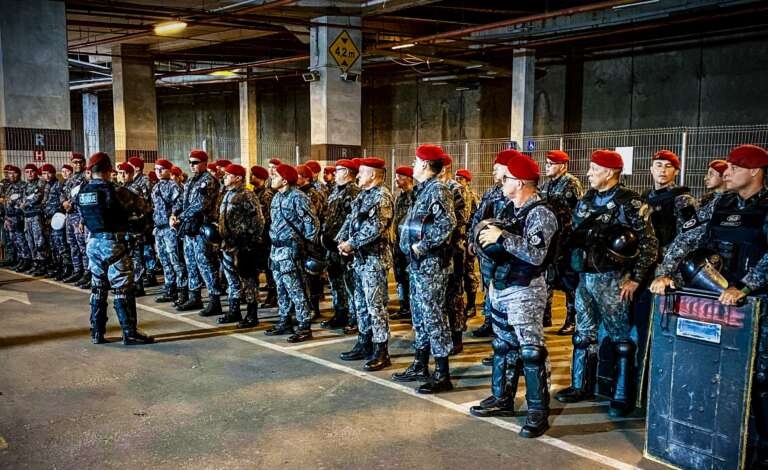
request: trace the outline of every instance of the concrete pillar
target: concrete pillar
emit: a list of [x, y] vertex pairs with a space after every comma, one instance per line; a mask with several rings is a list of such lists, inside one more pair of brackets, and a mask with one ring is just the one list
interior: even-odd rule
[[258, 121], [257, 98], [255, 83], [253, 82], [244, 81], [239, 83], [240, 137], [240, 142], [241, 150], [240, 154], [241, 164], [247, 168], [259, 164], [259, 158], [265, 157], [258, 154]]
[[99, 126], [98, 99], [97, 95], [89, 93], [82, 94], [83, 112], [83, 131], [84, 135], [83, 146], [85, 155], [90, 155], [100, 150], [99, 141]]
[[512, 88], [510, 131], [510, 140], [517, 142], [520, 149], [526, 151], [523, 136], [530, 136], [533, 130], [534, 90], [535, 56], [533, 50], [518, 49], [513, 52]]
[[[350, 158], [361, 154], [361, 91], [362, 35], [360, 29], [361, 19], [357, 17], [322, 17], [314, 19], [310, 31], [310, 70], [318, 74], [317, 80], [310, 83], [311, 136], [310, 158], [320, 161], [331, 161], [342, 158]], [[342, 25], [349, 25], [349, 28], [324, 26], [325, 24]]]
[[138, 156], [149, 162], [157, 160], [158, 143], [156, 99], [152, 60], [144, 45], [122, 44], [113, 47], [112, 52], [114, 126], [115, 134], [115, 153], [116, 161], [124, 161], [133, 156]]
[[71, 136], [70, 105], [65, 3], [42, 0], [0, 0], [0, 164], [10, 163], [22, 167], [33, 160], [37, 163], [49, 162], [58, 166], [69, 160], [72, 143]]

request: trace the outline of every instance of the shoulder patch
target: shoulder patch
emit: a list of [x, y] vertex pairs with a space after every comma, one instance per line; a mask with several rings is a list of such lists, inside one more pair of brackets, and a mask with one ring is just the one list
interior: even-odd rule
[[689, 229], [695, 226], [697, 222], [697, 220], [695, 217], [687, 221], [683, 224], [683, 229]]
[[543, 246], [544, 242], [543, 236], [542, 232], [536, 232], [536, 233], [529, 235], [528, 240], [531, 245], [538, 248], [539, 247]]
[[631, 204], [634, 208], [638, 209], [642, 206], [643, 202], [639, 199], [633, 199], [631, 200]]

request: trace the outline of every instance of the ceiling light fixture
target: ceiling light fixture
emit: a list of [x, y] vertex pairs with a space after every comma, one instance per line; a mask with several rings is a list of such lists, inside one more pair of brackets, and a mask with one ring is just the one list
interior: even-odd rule
[[160, 23], [154, 26], [154, 30], [155, 34], [160, 35], [169, 35], [177, 33], [183, 30], [187, 27], [187, 23], [183, 21], [172, 21]]
[[237, 75], [235, 72], [227, 70], [224, 70], [220, 71], [215, 71], [210, 73], [209, 75], [213, 76], [222, 77], [232, 77]]
[[402, 44], [396, 45], [391, 47], [392, 50], [397, 50], [409, 48], [413, 47], [417, 44], [415, 43], [405, 43], [407, 44]]
[[627, 8], [645, 5], [654, 4], [659, 2], [659, 0], [642, 0], [644, 1], [640, 1], [633, 3], [621, 5], [617, 5], [612, 7], [613, 10], [617, 10]]

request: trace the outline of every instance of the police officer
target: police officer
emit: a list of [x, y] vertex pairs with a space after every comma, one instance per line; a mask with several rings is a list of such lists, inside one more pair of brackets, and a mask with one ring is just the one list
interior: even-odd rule
[[[545, 170], [547, 180], [541, 189], [545, 200], [557, 200], [559, 209], [568, 211], [567, 217], [570, 218], [578, 201], [583, 195], [583, 188], [578, 178], [568, 172], [569, 155], [561, 150], [552, 150], [547, 152]], [[544, 327], [551, 326], [551, 313], [553, 294], [553, 289], [562, 290], [565, 295], [566, 305], [566, 316], [564, 324], [558, 331], [557, 335], [572, 335], [575, 330], [575, 290], [578, 279], [562, 264], [570, 260], [563, 259], [551, 264], [547, 274], [547, 278], [549, 286], [547, 304], [544, 315]]]
[[[480, 283], [475, 267], [476, 263], [476, 257], [468, 248], [465, 252], [462, 283], [466, 297], [465, 318], [473, 318], [476, 314], [476, 298]], [[455, 180], [463, 186], [470, 217], [467, 223], [467, 229], [471, 223], [471, 218], [476, 212], [480, 202], [480, 197], [471, 185], [473, 177], [472, 172], [464, 167], [455, 171]]]
[[304, 164], [312, 173], [310, 180], [310, 185], [315, 189], [322, 195], [324, 200], [327, 200], [329, 194], [327, 191], [327, 186], [319, 180], [320, 173], [322, 172], [322, 168], [320, 164], [315, 160], [309, 160]]
[[[392, 378], [397, 381], [428, 381], [416, 389], [418, 393], [438, 393], [452, 389], [448, 357], [453, 347], [450, 327], [445, 310], [445, 295], [451, 259], [449, 253], [451, 237], [456, 227], [456, 220], [453, 205], [453, 195], [448, 187], [438, 179], [443, 163], [444, 152], [439, 146], [427, 144], [417, 148], [414, 163], [414, 178], [418, 183], [414, 190], [415, 200], [400, 228], [400, 249], [409, 259], [410, 294], [412, 318], [415, 335], [415, 353], [413, 363], [404, 371], [393, 374]], [[428, 366], [430, 350], [436, 361], [436, 371], [430, 376]]]
[[3, 224], [0, 224], [0, 235], [3, 248], [4, 259], [0, 264], [3, 267], [8, 267], [16, 265], [18, 261], [17, 254], [10, 231], [6, 229], [5, 219], [6, 215], [6, 208], [10, 202], [7, 198], [7, 193], [11, 185], [11, 175], [14, 165], [6, 164], [3, 169], [3, 178], [0, 182], [0, 217], [3, 221]]
[[359, 164], [348, 159], [340, 159], [335, 164], [335, 179], [336, 183], [328, 198], [328, 206], [321, 233], [321, 241], [327, 252], [328, 265], [327, 269], [334, 312], [334, 316], [330, 319], [321, 323], [322, 328], [341, 328], [353, 324], [357, 324], [357, 318], [355, 314], [354, 296], [355, 290], [354, 269], [351, 263], [353, 257], [340, 254], [336, 238], [352, 210], [352, 204], [360, 191], [359, 187], [355, 183], [359, 168]]
[[717, 194], [726, 191], [726, 187], [723, 176], [728, 166], [727, 162], [724, 160], [714, 160], [709, 163], [707, 172], [704, 178], [704, 184], [706, 192], [699, 200], [698, 207], [703, 207], [710, 203], [715, 198]]
[[68, 283], [76, 283], [90, 280], [90, 272], [88, 268], [88, 259], [86, 255], [86, 233], [80, 230], [81, 221], [79, 213], [76, 208], [76, 197], [81, 187], [85, 182], [85, 159], [82, 154], [73, 152], [70, 161], [72, 168], [72, 175], [64, 181], [60, 200], [66, 215], [66, 236], [72, 260], [72, 274], [61, 281]]
[[[716, 251], [723, 259], [722, 273], [730, 285], [719, 295], [719, 301], [724, 305], [735, 305], [746, 296], [764, 296], [768, 285], [768, 192], [764, 184], [768, 162], [768, 153], [765, 149], [752, 145], [741, 145], [731, 150], [727, 158], [728, 167], [723, 174], [727, 192], [718, 192], [710, 203], [702, 207], [697, 215], [672, 242], [656, 271], [657, 276], [650, 288], [653, 293], [664, 296], [667, 288], [676, 288], [673, 278], [681, 261], [696, 249], [703, 248]], [[765, 314], [761, 312], [760, 317], [759, 336], [752, 394], [752, 412], [758, 439], [756, 456], [762, 469], [768, 462], [768, 326], [765, 321]]]
[[400, 238], [400, 232], [398, 229], [403, 222], [410, 208], [413, 204], [415, 199], [413, 188], [414, 187], [413, 174], [413, 167], [407, 166], [400, 166], [395, 169], [397, 187], [400, 191], [396, 199], [393, 223], [396, 238], [395, 239], [396, 244], [393, 248], [393, 257], [394, 275], [397, 286], [397, 291], [399, 302], [399, 310], [390, 316], [391, 319], [411, 319], [411, 311], [409, 297], [410, 283], [409, 285], [408, 266], [409, 262], [407, 257], [399, 250]]
[[265, 274], [267, 295], [262, 307], [269, 308], [276, 306], [276, 289], [275, 282], [269, 267], [268, 257], [271, 244], [269, 238], [269, 230], [271, 222], [270, 215], [271, 202], [275, 192], [272, 188], [267, 185], [269, 178], [269, 173], [267, 169], [257, 165], [250, 168], [251, 175], [250, 180], [253, 191], [259, 201], [261, 210], [264, 220], [264, 227], [261, 238], [260, 247], [256, 252], [256, 260], [259, 270]]
[[512, 416], [514, 412], [514, 399], [520, 375], [524, 373], [528, 408], [526, 421], [520, 432], [521, 437], [536, 438], [548, 430], [549, 392], [546, 360], [548, 355], [545, 343], [542, 319], [547, 299], [546, 268], [553, 260], [559, 228], [557, 216], [538, 192], [537, 186], [540, 172], [537, 162], [516, 151], [514, 155], [508, 158], [502, 186], [504, 194], [512, 201], [501, 214], [500, 224], [479, 225], [478, 242], [484, 251], [494, 247], [498, 253], [488, 257], [493, 259], [492, 268], [484, 273], [489, 280], [489, 294], [494, 324], [492, 396], [470, 409], [471, 414], [479, 416]]
[[24, 192], [24, 197], [20, 206], [24, 215], [24, 231], [26, 240], [33, 263], [33, 269], [29, 273], [37, 276], [45, 274], [46, 270], [45, 263], [47, 256], [47, 249], [43, 223], [43, 205], [45, 193], [45, 182], [39, 178], [39, 170], [37, 166], [30, 163], [25, 166], [25, 176], [27, 181]]
[[[152, 287], [158, 285], [157, 279], [155, 273], [156, 266], [154, 244], [151, 233], [142, 234], [140, 249], [139, 247], [140, 256], [136, 258], [134, 263], [136, 271], [140, 271], [139, 276], [141, 282], [139, 290], [143, 290], [143, 287]], [[133, 176], [128, 188], [140, 195], [150, 205], [152, 200], [151, 195], [152, 188], [154, 184], [151, 177], [157, 177], [153, 172], [149, 177], [144, 174], [144, 169], [145, 163], [141, 157], [132, 157], [128, 159], [128, 163], [133, 169]]]
[[56, 213], [61, 213], [60, 195], [62, 188], [62, 183], [56, 178], [56, 169], [52, 164], [48, 163], [41, 167], [42, 178], [44, 182], [43, 213], [43, 226], [46, 237], [46, 243], [49, 249], [48, 254], [48, 269], [46, 273], [46, 277], [56, 278], [66, 271], [67, 267], [70, 263], [66, 255], [68, 251], [66, 246], [65, 233], [63, 229], [55, 229], [51, 227], [51, 223], [52, 219]]
[[17, 258], [17, 263], [11, 268], [18, 272], [24, 272], [32, 267], [31, 254], [24, 235], [24, 217], [21, 205], [24, 199], [24, 195], [26, 184], [20, 179], [21, 171], [18, 167], [7, 164], [5, 168], [9, 177], [9, 183], [7, 184], [4, 196], [5, 206], [4, 227], [9, 238], [13, 245]]
[[[246, 169], [240, 165], [230, 164], [225, 168], [224, 183], [226, 190], [219, 209], [218, 226], [222, 241], [221, 245], [222, 267], [228, 286], [228, 312], [217, 320], [221, 324], [237, 322], [239, 328], [258, 326], [258, 268], [253, 261], [260, 244], [264, 226], [264, 222], [258, 197], [252, 191], [248, 191], [245, 187]], [[245, 320], [243, 319], [240, 308], [242, 298], [247, 304]]]
[[309, 199], [302, 191], [295, 187], [298, 177], [296, 169], [288, 165], [280, 164], [275, 168], [271, 182], [272, 186], [277, 192], [272, 199], [270, 236], [272, 243], [270, 258], [271, 267], [277, 286], [280, 321], [264, 333], [270, 336], [287, 334], [291, 332], [289, 313], [293, 307], [298, 325], [296, 332], [286, 340], [292, 343], [301, 342], [312, 338], [310, 324], [311, 320], [309, 309], [308, 291], [303, 271], [302, 246], [306, 243], [316, 241], [320, 225], [311, 207]]
[[[134, 268], [134, 293], [137, 297], [141, 297], [145, 295], [144, 282], [144, 275], [146, 270], [143, 253], [143, 242], [144, 234], [136, 233], [134, 235], [136, 243], [131, 244], [131, 251], [130, 255], [132, 259]], [[135, 167], [127, 162], [122, 162], [117, 165], [117, 177], [121, 185], [146, 201], [148, 200], [144, 195], [147, 186], [142, 184], [134, 184]], [[151, 197], [148, 192], [146, 197]]]
[[328, 198], [332, 192], [335, 186], [335, 173], [336, 169], [335, 166], [326, 166], [323, 170], [323, 180], [322, 184], [324, 193], [326, 194], [326, 198]]
[[203, 237], [200, 231], [203, 224], [215, 220], [216, 204], [218, 191], [218, 181], [206, 170], [207, 154], [204, 150], [193, 149], [189, 155], [189, 162], [193, 175], [184, 187], [183, 194], [173, 209], [173, 214], [169, 220], [169, 225], [177, 230], [177, 234], [183, 238], [184, 257], [187, 270], [189, 299], [177, 305], [176, 310], [187, 311], [202, 308], [201, 286], [204, 281], [209, 295], [209, 303], [200, 314], [206, 316], [221, 315], [220, 291], [217, 273], [217, 261], [210, 246]]
[[104, 337], [107, 320], [107, 300], [109, 287], [114, 291], [114, 307], [122, 329], [122, 341], [124, 345], [147, 344], [155, 342], [152, 338], [137, 331], [137, 318], [135, 298], [133, 292], [133, 282], [132, 263], [125, 240], [133, 237], [129, 233], [137, 230], [130, 227], [130, 222], [134, 221], [138, 224], [146, 223], [150, 209], [144, 200], [125, 188], [117, 186], [110, 181], [111, 160], [106, 153], [100, 152], [92, 155], [87, 163], [91, 173], [91, 181], [81, 187], [77, 195], [77, 207], [83, 222], [90, 232], [87, 249], [92, 280], [90, 301], [91, 317], [91, 338], [94, 345], [106, 342]]
[[[323, 193], [315, 187], [314, 174], [308, 166], [304, 165], [298, 165], [296, 169], [298, 176], [297, 187], [309, 197], [310, 202], [313, 213], [321, 225], [324, 220], [326, 199]], [[323, 284], [321, 274], [314, 274], [306, 273], [306, 278], [309, 285], [311, 307], [313, 311], [313, 320], [320, 317], [320, 300], [322, 296]]]
[[571, 238], [571, 264], [575, 271], [580, 272], [580, 278], [576, 293], [576, 332], [573, 337], [572, 385], [557, 393], [555, 398], [565, 403], [582, 401], [593, 397], [596, 375], [598, 330], [602, 324], [614, 346], [614, 353], [616, 357], [615, 388], [609, 410], [610, 416], [623, 416], [634, 410], [634, 373], [635, 345], [630, 336], [630, 304], [637, 289], [656, 259], [658, 243], [649, 219], [649, 209], [642, 201], [637, 193], [624, 187], [619, 182], [624, 162], [616, 151], [598, 150], [592, 153], [588, 175], [590, 189], [576, 206], [573, 218], [573, 234]]
[[351, 350], [340, 354], [341, 360], [353, 360], [368, 359], [362, 369], [370, 371], [380, 370], [391, 365], [388, 349], [389, 329], [387, 306], [388, 302], [388, 292], [387, 275], [392, 265], [391, 242], [391, 224], [393, 219], [394, 201], [388, 189], [383, 185], [386, 165], [382, 158], [360, 158], [358, 180], [361, 190], [360, 194], [353, 200], [351, 210], [335, 239], [339, 242], [337, 251], [343, 256], [353, 256], [353, 263], [355, 292], [353, 296], [358, 323], [358, 341]]
[[163, 293], [154, 300], [158, 303], [175, 302], [179, 300], [184, 301], [188, 298], [187, 276], [186, 269], [179, 256], [177, 232], [169, 226], [169, 221], [174, 209], [183, 195], [183, 188], [171, 178], [172, 163], [165, 159], [160, 159], [155, 162], [154, 169], [159, 178], [158, 183], [152, 188], [151, 195], [153, 206], [154, 237], [164, 276]]

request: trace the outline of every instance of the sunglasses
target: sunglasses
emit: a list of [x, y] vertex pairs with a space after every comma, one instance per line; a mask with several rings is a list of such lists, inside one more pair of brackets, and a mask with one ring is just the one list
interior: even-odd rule
[[189, 160], [189, 164], [192, 165], [197, 165], [201, 163], [201, 161], [193, 160]]

